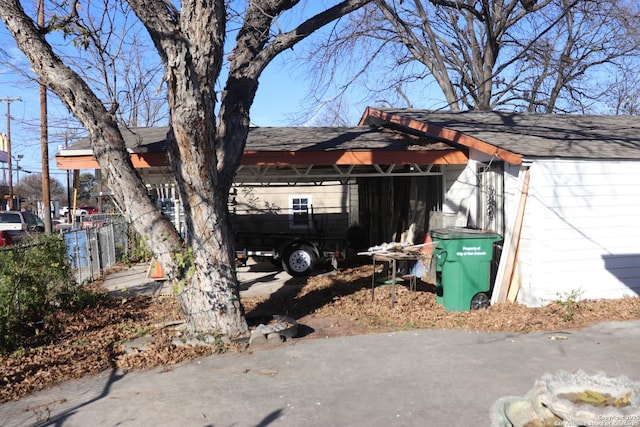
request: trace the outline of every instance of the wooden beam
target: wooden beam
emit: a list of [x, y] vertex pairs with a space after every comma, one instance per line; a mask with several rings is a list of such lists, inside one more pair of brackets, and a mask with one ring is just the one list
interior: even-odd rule
[[57, 169], [68, 170], [93, 169], [99, 169], [99, 165], [94, 156], [90, 155], [84, 156], [72, 156], [74, 157], [66, 156], [55, 156]]
[[433, 137], [453, 143], [462, 145], [466, 147], [475, 149], [490, 156], [494, 156], [507, 162], [514, 165], [518, 165], [522, 164], [522, 156], [518, 154], [508, 151], [465, 134], [456, 130], [444, 128], [425, 122], [385, 112], [368, 106], [363, 116], [360, 121], [359, 125], [363, 126], [368, 117], [376, 118], [385, 122], [395, 124], [405, 128], [414, 130]]
[[[498, 272], [492, 298], [492, 302], [502, 303], [506, 301], [512, 280], [519, 249], [519, 244], [528, 193], [530, 176], [530, 169], [526, 169], [524, 180], [522, 186], [521, 195], [513, 228], [511, 235], [508, 241], [508, 246], [505, 247], [507, 253], [501, 255], [507, 259], [500, 259], [500, 267], [504, 266], [502, 273]], [[519, 291], [520, 283], [519, 277], [516, 283]]]
[[[101, 169], [96, 159], [93, 155], [83, 155], [81, 156], [56, 156], [56, 165], [58, 169], [67, 170], [94, 169]], [[134, 167], [137, 168], [144, 168], [169, 166], [168, 160], [164, 152], [152, 152], [150, 153], [132, 153], [130, 157]]]
[[423, 150], [401, 151], [377, 151], [373, 150], [361, 151], [333, 151], [328, 151], [269, 152], [245, 151], [241, 161], [242, 165], [357, 165], [392, 164], [460, 164], [464, 165], [468, 163], [468, 155], [460, 150]]
[[506, 300], [511, 303], [516, 302], [521, 283], [520, 269], [517, 262], [519, 255], [520, 246], [518, 243], [518, 247], [516, 250], [514, 265], [514, 270], [511, 276], [512, 276], [508, 289], [507, 296]]
[[[423, 150], [401, 151], [378, 151], [374, 150], [360, 151], [336, 151], [313, 151], [283, 152], [245, 151], [240, 164], [245, 165], [332, 165], [415, 164], [454, 164], [463, 165], [468, 163], [468, 155], [460, 150]], [[59, 169], [100, 169], [94, 156], [87, 155], [85, 156], [56, 156], [56, 164]], [[169, 166], [165, 153], [153, 152], [151, 153], [137, 153], [131, 154], [131, 159], [135, 168], [145, 168]]]

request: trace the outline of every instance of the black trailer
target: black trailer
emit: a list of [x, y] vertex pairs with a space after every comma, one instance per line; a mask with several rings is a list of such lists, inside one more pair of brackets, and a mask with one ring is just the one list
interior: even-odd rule
[[346, 222], [344, 215], [314, 214], [312, 206], [305, 212], [298, 211], [290, 215], [286, 209], [280, 209], [276, 212], [256, 212], [239, 214], [237, 209], [233, 211], [232, 220], [235, 238], [236, 255], [241, 264], [246, 264], [249, 257], [260, 260], [268, 258], [275, 266], [280, 266], [293, 277], [304, 277], [309, 275], [321, 264], [329, 262], [336, 268], [339, 259], [343, 258], [346, 245]]
[[323, 236], [293, 233], [236, 233], [236, 254], [240, 263], [245, 264], [250, 257], [258, 260], [267, 259], [277, 266], [281, 266], [286, 272], [295, 277], [307, 277], [321, 264], [328, 262], [335, 268], [339, 260], [344, 258], [344, 240], [337, 238], [328, 238]]

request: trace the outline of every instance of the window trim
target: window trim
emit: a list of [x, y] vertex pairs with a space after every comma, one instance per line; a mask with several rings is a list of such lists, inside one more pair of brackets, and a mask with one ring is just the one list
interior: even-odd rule
[[[289, 229], [308, 229], [312, 228], [313, 224], [312, 219], [312, 196], [308, 194], [289, 194]], [[300, 223], [296, 224], [294, 218], [297, 211], [294, 206], [294, 200], [297, 199], [303, 200], [306, 199], [307, 215], [307, 221], [304, 223]]]

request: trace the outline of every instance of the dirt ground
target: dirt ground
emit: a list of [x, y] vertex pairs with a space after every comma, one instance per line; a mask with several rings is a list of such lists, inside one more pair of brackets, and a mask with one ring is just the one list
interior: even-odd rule
[[[583, 327], [597, 322], [640, 319], [640, 297], [617, 300], [576, 301], [573, 297], [565, 296], [543, 308], [530, 308], [514, 303], [498, 304], [485, 309], [466, 312], [447, 312], [437, 303], [433, 285], [418, 283], [416, 292], [397, 285], [395, 306], [391, 308], [391, 290], [389, 286], [377, 287], [372, 301], [371, 282], [372, 266], [365, 265], [303, 280], [296, 286], [288, 286], [286, 294], [277, 292], [267, 297], [242, 298], [250, 328], [269, 322], [276, 313], [294, 318], [299, 324], [297, 340], [353, 335], [419, 328], [438, 329], [444, 328], [484, 331], [512, 331], [524, 333], [535, 330], [557, 331]], [[128, 299], [108, 297], [104, 295], [95, 306], [76, 313], [60, 313], [54, 324], [58, 326], [46, 331], [36, 342], [8, 355], [0, 355], [0, 402], [12, 400], [63, 381], [110, 369], [133, 370], [172, 365], [206, 355], [231, 351], [249, 351], [244, 343], [229, 345], [221, 343], [209, 346], [176, 346], [171, 343], [182, 335], [180, 322], [182, 318], [175, 300], [170, 297], [157, 298], [137, 297]], [[142, 336], [149, 342], [139, 348], [127, 348], [124, 344]]]

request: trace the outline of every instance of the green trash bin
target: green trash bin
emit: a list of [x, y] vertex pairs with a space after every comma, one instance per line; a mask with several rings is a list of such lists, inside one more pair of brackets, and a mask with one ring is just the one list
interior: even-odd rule
[[432, 240], [437, 243], [434, 249], [433, 256], [435, 260], [437, 302], [443, 305], [446, 311], [465, 311], [487, 307], [490, 300], [489, 296], [490, 286], [491, 266], [494, 250], [494, 243], [503, 239], [499, 234], [487, 231], [453, 227], [448, 229], [434, 230], [430, 232]]

